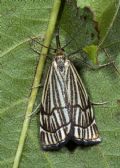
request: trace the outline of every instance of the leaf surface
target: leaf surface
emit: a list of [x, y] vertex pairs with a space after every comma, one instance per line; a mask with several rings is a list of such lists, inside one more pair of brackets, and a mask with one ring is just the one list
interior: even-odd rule
[[[30, 37], [38, 37], [43, 38], [47, 28], [51, 10], [53, 4], [53, 0], [35, 1], [18, 1], [6, 0], [1, 2], [1, 26], [0, 30], [1, 38], [0, 46], [1, 54], [1, 84], [0, 82], [2, 100], [1, 98], [0, 127], [1, 131], [0, 150], [0, 167], [3, 168], [12, 167], [21, 131], [29, 96], [30, 96], [31, 89], [38, 61], [38, 54], [34, 53], [30, 46]], [[96, 146], [86, 147], [80, 147], [73, 145], [73, 147], [69, 144], [58, 151], [52, 152], [45, 152], [41, 150], [39, 136], [39, 116], [33, 117], [30, 124], [19, 168], [31, 168], [35, 167], [46, 168], [58, 168], [56, 167], [65, 168], [97, 168], [119, 168], [120, 166], [120, 106], [117, 102], [120, 94], [120, 78], [112, 66], [95, 71], [90, 70], [85, 66], [81, 68], [81, 64], [79, 60], [82, 53], [74, 56], [74, 62], [77, 67], [78, 71], [93, 102], [97, 102], [108, 101], [108, 104], [104, 106], [95, 106], [95, 112], [97, 123], [103, 142]], [[79, 14], [76, 18], [76, 9], [69, 3], [65, 6], [61, 20], [61, 32], [60, 36], [62, 45], [66, 44], [71, 38], [73, 39], [69, 46], [65, 49], [68, 54], [76, 49], [83, 48], [88, 45], [98, 45], [99, 43], [98, 33], [94, 27], [93, 16], [88, 10], [80, 9]], [[111, 54], [112, 59], [116, 61], [118, 68], [120, 67], [120, 54], [119, 43], [120, 35], [119, 31], [120, 19], [120, 12], [118, 11], [108, 35], [104, 32], [101, 36], [102, 38], [106, 37], [101, 47], [107, 47], [108, 54]], [[96, 1], [95, 11], [103, 6], [102, 13], [95, 13], [95, 17], [106, 23], [108, 22], [108, 18], [105, 17], [104, 14], [112, 3], [100, 1]], [[99, 58], [102, 64], [106, 62], [104, 52], [99, 52]], [[39, 104], [42, 92], [41, 88], [37, 100]], [[45, 68], [45, 73], [50, 65], [48, 61]], [[111, 9], [111, 13], [116, 13], [117, 7], [115, 9]], [[51, 46], [55, 47], [54, 38]], [[75, 56], [78, 55], [78, 61]], [[91, 5], [90, 1], [86, 1]], [[108, 28], [111, 24], [107, 24]], [[43, 74], [43, 78], [45, 78], [45, 74]]]

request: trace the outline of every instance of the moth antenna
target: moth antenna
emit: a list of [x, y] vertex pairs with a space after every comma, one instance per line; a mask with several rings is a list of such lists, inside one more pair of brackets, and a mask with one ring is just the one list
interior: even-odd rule
[[30, 39], [33, 40], [37, 43], [41, 45], [43, 47], [48, 48], [55, 51], [56, 49], [49, 47], [46, 46], [42, 44], [33, 38]]
[[60, 41], [59, 36], [59, 26], [56, 31], [56, 45], [57, 49], [61, 49]]

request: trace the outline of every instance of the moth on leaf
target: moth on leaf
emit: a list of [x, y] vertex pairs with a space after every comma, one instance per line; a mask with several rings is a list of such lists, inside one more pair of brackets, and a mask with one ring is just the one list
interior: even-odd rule
[[96, 123], [92, 105], [88, 95], [81, 79], [76, 69], [69, 59], [65, 56], [63, 47], [61, 49], [59, 38], [59, 34], [57, 34], [56, 37], [57, 48], [55, 51], [55, 56], [51, 65], [48, 71], [43, 91], [41, 106], [40, 113], [40, 136], [42, 147], [45, 150], [57, 149], [71, 140], [78, 144], [89, 145], [96, 144], [100, 142], [101, 140], [99, 136], [98, 129]]

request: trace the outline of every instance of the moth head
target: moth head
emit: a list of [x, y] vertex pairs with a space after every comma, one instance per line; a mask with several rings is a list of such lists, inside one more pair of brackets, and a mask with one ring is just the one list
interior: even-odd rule
[[66, 59], [65, 56], [60, 53], [58, 54], [60, 55], [56, 55], [55, 58], [54, 58], [57, 63], [64, 63]]
[[55, 62], [55, 64], [60, 72], [64, 72], [65, 68], [65, 61], [66, 59], [63, 53], [59, 52], [58, 54], [60, 55], [56, 55], [54, 58]]
[[55, 50], [55, 56], [65, 55], [64, 54], [64, 49], [62, 48], [58, 48], [56, 49]]

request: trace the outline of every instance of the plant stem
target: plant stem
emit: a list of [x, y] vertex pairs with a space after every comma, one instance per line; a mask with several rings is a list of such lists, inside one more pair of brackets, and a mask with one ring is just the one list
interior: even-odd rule
[[[48, 50], [48, 48], [43, 47], [41, 53], [39, 61], [36, 72], [32, 88], [31, 94], [29, 98], [28, 104], [22, 129], [20, 137], [18, 146], [15, 157], [13, 165], [13, 168], [18, 168], [19, 166], [22, 153], [25, 142], [26, 136], [27, 138], [27, 133], [30, 122], [30, 116], [29, 116], [32, 112], [33, 108], [36, 98], [38, 90], [38, 87], [35, 87], [39, 85], [41, 78], [43, 70], [44, 65], [45, 63], [46, 57]], [[56, 23], [57, 21], [58, 14], [60, 9], [61, 1], [62, 0], [55, 0], [53, 6], [50, 19], [49, 22], [47, 31], [45, 37], [44, 46], [50, 47], [49, 46], [51, 42], [52, 36], [54, 32]]]

